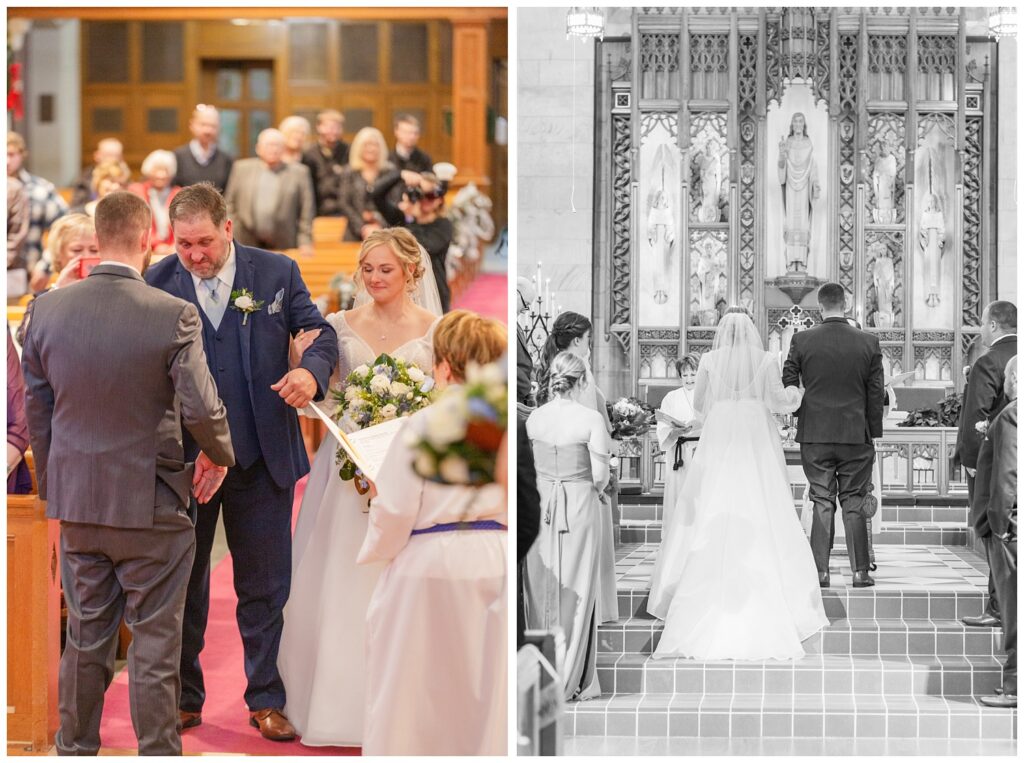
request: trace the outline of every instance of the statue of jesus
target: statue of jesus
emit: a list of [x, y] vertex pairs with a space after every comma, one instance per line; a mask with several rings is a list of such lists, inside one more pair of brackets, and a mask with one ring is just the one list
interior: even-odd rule
[[806, 120], [803, 113], [798, 112], [793, 115], [789, 135], [779, 141], [778, 173], [783, 192], [784, 220], [784, 237], [787, 272], [794, 273], [806, 272], [807, 268], [814, 207], [821, 194], [817, 168], [810, 139], [807, 135]]

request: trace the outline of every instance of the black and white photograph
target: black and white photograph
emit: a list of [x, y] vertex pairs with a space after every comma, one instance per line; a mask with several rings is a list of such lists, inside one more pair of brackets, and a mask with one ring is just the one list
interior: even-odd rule
[[1016, 607], [1017, 213], [1018, 69], [1015, 8], [683, 7], [519, 8], [516, 17], [517, 328], [517, 724], [520, 755], [1016, 755], [1017, 745]]

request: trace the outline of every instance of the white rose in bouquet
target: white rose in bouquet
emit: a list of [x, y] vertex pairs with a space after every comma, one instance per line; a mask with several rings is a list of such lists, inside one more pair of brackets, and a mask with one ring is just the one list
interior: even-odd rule
[[411, 366], [406, 370], [409, 377], [414, 383], [419, 384], [425, 380], [426, 376], [422, 370], [414, 366]]
[[362, 364], [356, 367], [352, 373], [354, 373], [360, 376], [365, 376], [369, 372], [369, 368], [366, 364]]
[[447, 456], [439, 463], [439, 473], [441, 477], [446, 483], [453, 484], [465, 484], [469, 482], [469, 469], [465, 460], [454, 456]]
[[392, 404], [387, 404], [380, 409], [381, 417], [385, 420], [389, 420], [395, 418], [397, 411], [397, 407]]
[[390, 385], [390, 393], [395, 397], [400, 398], [405, 396], [412, 391], [408, 385], [398, 381], [393, 381]]
[[464, 397], [450, 395], [442, 398], [437, 404], [429, 417], [426, 435], [427, 441], [436, 448], [441, 448], [453, 442], [460, 440], [465, 436], [468, 417], [468, 410]]
[[370, 380], [370, 388], [373, 393], [377, 395], [382, 396], [389, 394], [391, 382], [387, 377], [381, 374], [377, 374]]
[[351, 405], [357, 400], [361, 400], [360, 394], [361, 390], [356, 385], [351, 385], [345, 390], [344, 397], [346, 402]]

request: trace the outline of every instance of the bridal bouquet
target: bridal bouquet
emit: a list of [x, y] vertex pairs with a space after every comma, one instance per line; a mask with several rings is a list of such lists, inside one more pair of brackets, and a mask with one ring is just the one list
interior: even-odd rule
[[[335, 417], [341, 430], [347, 433], [408, 415], [429, 405], [432, 400], [433, 380], [414, 364], [404, 362], [385, 354], [380, 354], [371, 365], [362, 364], [349, 373], [342, 390], [333, 390], [332, 394], [339, 405]], [[353, 480], [359, 471], [343, 449], [339, 447], [336, 457], [341, 480]]]
[[612, 428], [612, 437], [616, 439], [637, 436], [647, 429], [654, 422], [654, 412], [650, 407], [635, 397], [623, 397], [608, 406], [608, 413]]
[[507, 428], [508, 390], [504, 372], [496, 363], [484, 366], [470, 365], [467, 369], [465, 384], [447, 389], [425, 415], [423, 434], [411, 434], [409, 444], [417, 454], [412, 467], [423, 478], [445, 484], [478, 486], [494, 482], [497, 452]]

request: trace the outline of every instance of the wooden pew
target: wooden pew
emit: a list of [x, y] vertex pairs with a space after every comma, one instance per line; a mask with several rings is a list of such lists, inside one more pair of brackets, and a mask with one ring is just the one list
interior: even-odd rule
[[312, 228], [312, 234], [314, 245], [324, 243], [328, 244], [341, 243], [347, 227], [348, 218], [337, 216], [323, 216], [314, 218]]
[[9, 746], [23, 746], [27, 752], [45, 753], [52, 746], [59, 719], [57, 709], [57, 685], [60, 645], [59, 523], [45, 517], [45, 503], [35, 495], [8, 495], [7, 509], [8, 561], [7, 592], [7, 697], [8, 713], [7, 738]]
[[313, 257], [302, 257], [296, 249], [285, 250], [284, 254], [295, 260], [306, 285], [314, 299], [330, 292], [329, 283], [339, 272], [349, 276], [354, 273], [358, 264], [358, 255], [361, 246], [359, 242], [337, 242], [329, 244], [323, 243], [315, 244]]

